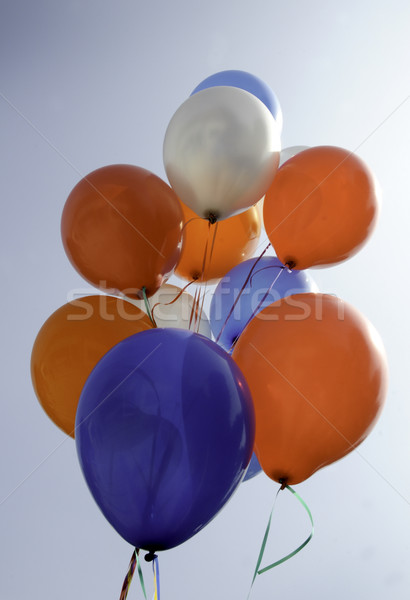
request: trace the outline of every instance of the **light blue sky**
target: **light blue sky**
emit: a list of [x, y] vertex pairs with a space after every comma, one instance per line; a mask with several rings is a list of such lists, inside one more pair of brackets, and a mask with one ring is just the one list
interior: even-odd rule
[[[74, 444], [45, 416], [32, 391], [29, 369], [31, 346], [41, 325], [75, 290], [92, 291], [70, 266], [60, 241], [60, 218], [65, 199], [80, 178], [99, 166], [123, 162], [139, 165], [165, 178], [162, 157], [163, 136], [172, 114], [204, 77], [223, 69], [244, 69], [264, 79], [278, 95], [284, 115], [282, 146], [331, 144], [357, 151], [375, 173], [383, 189], [383, 207], [378, 228], [365, 249], [345, 264], [311, 273], [322, 291], [335, 293], [361, 310], [379, 330], [387, 349], [391, 381], [386, 409], [372, 434], [357, 451], [296, 487], [313, 512], [317, 531], [313, 540], [297, 557], [258, 579], [251, 598], [325, 598], [357, 600], [408, 599], [410, 591], [410, 492], [409, 295], [408, 270], [409, 242], [410, 8], [406, 1], [280, 2], [266, 0], [145, 2], [81, 0], [3, 0], [0, 5], [0, 154], [2, 329], [0, 428], [1, 466], [0, 489], [1, 553], [0, 598], [5, 600], [94, 598], [111, 600], [118, 598], [132, 548], [105, 522], [87, 489], [78, 465]], [[201, 533], [181, 546], [160, 556], [163, 599], [245, 599], [277, 485], [262, 475], [242, 485], [224, 511]], [[289, 493], [279, 495], [266, 560], [275, 560], [296, 547], [309, 532], [308, 518]], [[135, 582], [129, 598], [142, 597]]]

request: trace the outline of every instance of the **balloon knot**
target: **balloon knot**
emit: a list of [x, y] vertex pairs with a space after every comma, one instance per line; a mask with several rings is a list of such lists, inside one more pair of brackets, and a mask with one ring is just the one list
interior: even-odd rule
[[281, 483], [281, 487], [280, 489], [282, 490], [286, 488], [287, 484], [287, 478], [283, 478], [279, 479], [279, 481], [280, 485]]
[[210, 224], [215, 224], [218, 218], [218, 217], [215, 213], [209, 212], [207, 216], [206, 217]]
[[150, 552], [147, 553], [144, 558], [145, 558], [145, 561], [150, 562], [152, 562], [157, 556], [156, 554], [150, 551]]
[[296, 266], [296, 262], [292, 260], [289, 260], [285, 263], [285, 267], [287, 267], [289, 271], [294, 270]]

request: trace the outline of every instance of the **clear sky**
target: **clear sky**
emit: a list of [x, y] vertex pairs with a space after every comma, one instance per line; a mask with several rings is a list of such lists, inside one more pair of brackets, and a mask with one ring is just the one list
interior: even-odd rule
[[[0, 438], [1, 458], [0, 497], [1, 545], [0, 596], [3, 600], [96, 598], [109, 600], [118, 597], [132, 549], [104, 519], [88, 491], [79, 468], [74, 444], [44, 415], [31, 386], [29, 364], [32, 345], [41, 324], [75, 292], [93, 293], [67, 261], [60, 239], [60, 217], [67, 195], [82, 176], [101, 166], [117, 163], [137, 164], [165, 178], [162, 156], [163, 137], [171, 116], [199, 82], [212, 73], [225, 69], [242, 69], [261, 77], [277, 93], [284, 115], [282, 146], [330, 144], [356, 151], [375, 173], [383, 189], [383, 207], [377, 230], [365, 248], [345, 264], [311, 272], [321, 291], [337, 294], [361, 310], [380, 331], [389, 357], [390, 385], [386, 407], [377, 427], [357, 451], [296, 487], [313, 512], [316, 528], [314, 540], [295, 558], [258, 578], [251, 597], [262, 598], [408, 599], [410, 591], [410, 474], [409, 295], [408, 270], [409, 242], [410, 8], [404, 0], [381, 1], [309, 2], [186, 0], [144, 2], [96, 0], [1, 0], [0, 9], [0, 196], [2, 210], [0, 272], [2, 295]], [[194, 539], [161, 555], [162, 598], [206, 600], [213, 598], [245, 599], [277, 485], [263, 474], [242, 485], [220, 515]], [[309, 533], [308, 517], [289, 493], [281, 493], [276, 507], [266, 561], [273, 561], [295, 548]], [[135, 581], [129, 597], [142, 597]]]

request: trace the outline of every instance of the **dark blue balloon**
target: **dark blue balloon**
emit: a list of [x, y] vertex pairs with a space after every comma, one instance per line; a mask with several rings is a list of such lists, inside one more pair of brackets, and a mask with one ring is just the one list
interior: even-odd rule
[[[228, 351], [239, 336], [251, 318], [267, 306], [280, 299], [293, 294], [318, 291], [316, 284], [306, 271], [288, 271], [276, 257], [267, 256], [259, 259], [253, 258], [238, 264], [221, 279], [216, 288], [210, 306], [210, 321], [212, 332], [220, 345]], [[256, 265], [250, 277], [241, 294], [240, 293], [252, 269]], [[236, 304], [234, 304], [239, 294], [240, 296]], [[229, 315], [233, 306], [234, 308], [230, 316]]]
[[244, 90], [252, 94], [261, 100], [269, 110], [273, 116], [278, 126], [280, 133], [283, 125], [283, 120], [282, 111], [277, 97], [271, 89], [263, 80], [248, 72], [240, 70], [226, 70], [213, 74], [205, 79], [193, 90], [192, 95], [200, 91], [211, 87], [224, 86], [236, 87]]
[[170, 548], [183, 542], [202, 529], [225, 504], [243, 478], [253, 450], [255, 424], [252, 399], [244, 377], [234, 361], [216, 344], [207, 338], [189, 331], [172, 329], [153, 329], [130, 336], [110, 350], [93, 369], [82, 391], [76, 416], [76, 442], [79, 459], [87, 484], [104, 515], [122, 537], [134, 546], [154, 552]]

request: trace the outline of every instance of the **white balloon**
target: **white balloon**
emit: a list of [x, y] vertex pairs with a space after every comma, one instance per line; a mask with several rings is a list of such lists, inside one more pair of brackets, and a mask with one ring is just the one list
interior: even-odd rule
[[304, 150], [309, 149], [309, 147], [307, 146], [292, 146], [290, 147], [285, 148], [281, 151], [280, 156], [279, 167], [283, 165], [283, 163]]
[[[201, 320], [195, 320], [195, 313], [191, 320], [191, 316], [194, 303], [194, 299], [192, 295], [186, 292], [181, 292], [181, 288], [168, 284], [163, 284], [156, 293], [149, 298], [149, 304], [157, 327], [162, 328], [177, 328], [189, 330], [199, 333], [211, 339], [212, 339], [212, 334], [208, 316], [202, 311]], [[132, 302], [145, 312], [147, 312], [144, 300], [137, 300], [127, 298], [127, 300]], [[199, 307], [199, 313], [202, 307]], [[181, 295], [175, 300], [179, 294]]]
[[179, 108], [173, 116], [166, 131], [163, 150], [164, 165], [170, 183], [179, 198], [201, 217], [223, 219], [246, 210], [262, 198], [271, 184], [279, 164], [280, 147], [280, 135], [278, 126], [269, 110], [256, 96], [236, 87], [218, 86], [205, 89], [189, 97]]

